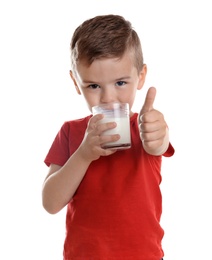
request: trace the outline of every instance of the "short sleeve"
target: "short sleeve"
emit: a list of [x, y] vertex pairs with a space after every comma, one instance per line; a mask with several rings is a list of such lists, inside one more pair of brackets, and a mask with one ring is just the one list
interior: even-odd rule
[[169, 146], [165, 153], [162, 155], [165, 157], [171, 157], [173, 154], [174, 156], [175, 150], [172, 145], [173, 144], [169, 143]]

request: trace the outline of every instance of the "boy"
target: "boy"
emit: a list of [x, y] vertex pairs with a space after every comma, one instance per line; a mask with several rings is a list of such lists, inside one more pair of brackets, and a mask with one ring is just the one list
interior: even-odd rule
[[89, 259], [94, 260], [108, 259], [121, 260], [161, 260], [164, 254], [161, 245], [164, 232], [160, 225], [162, 207], [160, 187], [161, 177], [160, 173], [162, 156], [173, 156], [174, 150], [169, 141], [167, 125], [162, 113], [153, 108], [156, 90], [152, 87], [148, 90], [145, 101], [140, 111], [139, 115], [131, 110], [137, 91], [143, 87], [148, 67], [143, 62], [143, 56], [139, 38], [129, 22], [119, 15], [103, 15], [87, 20], [75, 30], [71, 43], [71, 58], [72, 68], [70, 74], [78, 94], [83, 95], [90, 111], [92, 107], [102, 103], [117, 102], [129, 104], [130, 110], [131, 139], [132, 145], [130, 149], [119, 151], [101, 148], [103, 144], [120, 139], [120, 135], [101, 135], [101, 133], [116, 126], [114, 122], [97, 124], [103, 118], [101, 114], [94, 116], [90, 115], [81, 119], [65, 122], [58, 133], [45, 159], [45, 163], [49, 166], [49, 171], [44, 182], [42, 195], [44, 208], [51, 214], [55, 214], [67, 205], [66, 229], [67, 231], [64, 246], [64, 260], [78, 259], [85, 260]]

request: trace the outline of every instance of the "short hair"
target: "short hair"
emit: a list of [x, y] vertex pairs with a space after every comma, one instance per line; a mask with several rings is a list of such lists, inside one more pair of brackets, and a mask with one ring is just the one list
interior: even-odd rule
[[122, 16], [118, 15], [108, 14], [110, 15], [100, 15], [84, 21], [81, 25], [77, 27], [73, 34], [72, 39], [70, 44], [71, 54], [71, 61], [73, 70], [77, 69], [76, 68], [77, 62], [81, 61], [86, 62], [87, 66], [91, 65], [94, 60], [104, 58], [120, 58], [124, 55], [126, 51], [131, 51], [134, 56], [133, 57], [134, 64], [139, 73], [143, 66], [143, 55], [140, 40], [138, 35], [134, 29], [129, 21], [125, 20]]

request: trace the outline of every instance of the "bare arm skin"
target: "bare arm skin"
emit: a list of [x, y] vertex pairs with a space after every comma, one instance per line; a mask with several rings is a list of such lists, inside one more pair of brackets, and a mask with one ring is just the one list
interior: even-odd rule
[[43, 185], [42, 196], [43, 207], [50, 213], [54, 214], [60, 211], [71, 200], [79, 185], [86, 173], [87, 169], [92, 161], [97, 159], [101, 156], [107, 156], [115, 152], [114, 150], [106, 150], [101, 148], [101, 145], [106, 142], [117, 141], [120, 137], [119, 135], [103, 136], [99, 135], [104, 131], [116, 127], [116, 123], [108, 123], [97, 125], [98, 120], [102, 119], [102, 115], [96, 115], [91, 118], [88, 125], [84, 138], [81, 144], [74, 154], [69, 158], [63, 167], [53, 164], [50, 165], [49, 171]]
[[44, 182], [42, 194], [43, 206], [49, 213], [54, 214], [60, 211], [70, 200], [73, 196], [85, 174], [88, 167], [90, 163], [82, 158], [81, 157], [79, 152], [72, 155], [65, 165], [62, 167], [58, 165], [52, 164], [50, 165], [49, 172]]

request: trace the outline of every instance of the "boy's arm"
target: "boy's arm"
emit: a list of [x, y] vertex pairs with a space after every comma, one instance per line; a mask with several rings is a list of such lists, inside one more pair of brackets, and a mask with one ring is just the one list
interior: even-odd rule
[[111, 142], [116, 141], [120, 138], [119, 135], [101, 136], [101, 133], [106, 130], [114, 128], [116, 125], [113, 123], [96, 124], [101, 118], [102, 120], [102, 115], [96, 115], [91, 118], [89, 122], [82, 142], [79, 147], [74, 154], [72, 154], [65, 164], [61, 168], [61, 166], [55, 164], [51, 164], [49, 171], [43, 185], [42, 194], [43, 207], [50, 213], [54, 214], [60, 211], [72, 198], [78, 187], [80, 183], [84, 177], [89, 166], [92, 161], [97, 160], [101, 156], [107, 156], [114, 153], [115, 150], [106, 149], [102, 149], [102, 144], [106, 142]]
[[43, 185], [42, 196], [43, 206], [49, 213], [54, 214], [60, 211], [70, 200], [73, 196], [85, 174], [90, 162], [83, 158], [81, 156], [79, 152], [75, 152], [69, 159], [63, 167], [53, 164], [50, 165], [49, 171]]

